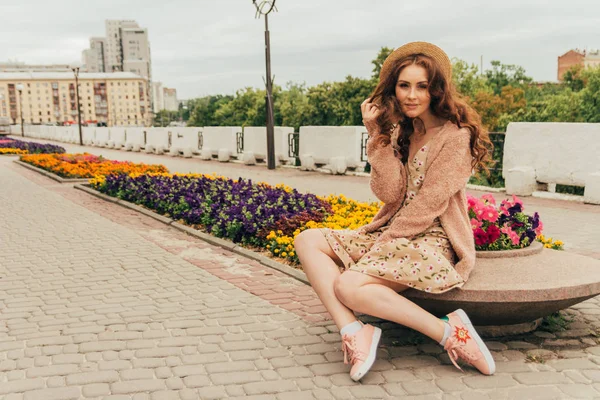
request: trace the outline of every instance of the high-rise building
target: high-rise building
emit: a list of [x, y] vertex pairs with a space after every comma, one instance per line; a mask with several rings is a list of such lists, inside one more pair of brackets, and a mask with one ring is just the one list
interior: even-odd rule
[[89, 72], [106, 72], [105, 52], [106, 46], [106, 38], [102, 37], [91, 37], [90, 40], [90, 48], [83, 51], [83, 55], [82, 59], [83, 63], [83, 69]]
[[106, 33], [106, 37], [102, 38], [94, 37], [90, 39], [90, 48], [83, 51], [82, 55], [87, 72], [132, 72], [145, 78], [151, 81], [151, 76], [152, 72], [151, 65], [150, 46], [148, 38], [148, 32], [146, 28], [142, 28], [133, 20], [105, 20]]
[[[0, 72], [0, 117], [9, 117], [12, 123], [19, 123], [22, 116], [26, 124], [37, 124], [77, 122], [77, 94], [73, 71], [67, 72]], [[83, 72], [78, 75], [79, 87], [79, 101], [82, 121], [91, 121], [104, 122], [111, 126], [150, 126], [152, 121], [147, 79], [129, 72], [103, 73], [87, 73]]]
[[179, 103], [177, 99], [177, 94], [176, 89], [172, 88], [165, 88], [167, 87], [163, 88], [164, 109], [170, 111], [177, 111], [179, 108]]
[[154, 113], [157, 113], [165, 108], [164, 105], [163, 87], [161, 82], [152, 82], [153, 109]]

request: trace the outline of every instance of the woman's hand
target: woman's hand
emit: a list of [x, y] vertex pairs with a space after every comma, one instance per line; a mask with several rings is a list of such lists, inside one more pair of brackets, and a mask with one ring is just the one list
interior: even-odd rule
[[381, 111], [377, 104], [370, 102], [371, 98], [367, 98], [361, 105], [362, 120], [364, 124], [368, 131], [372, 134], [379, 131], [379, 126], [377, 122], [377, 119], [381, 113]]
[[381, 110], [379, 109], [377, 104], [370, 102], [371, 98], [367, 98], [361, 105], [361, 110], [363, 122], [365, 125], [370, 122], [375, 122], [377, 118], [380, 114]]

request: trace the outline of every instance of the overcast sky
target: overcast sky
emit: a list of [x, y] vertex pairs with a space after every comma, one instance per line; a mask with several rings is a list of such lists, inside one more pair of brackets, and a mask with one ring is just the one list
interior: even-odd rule
[[[270, 14], [272, 72], [278, 85], [291, 81], [313, 85], [326, 81], [342, 80], [348, 75], [369, 78], [372, 68], [371, 61], [382, 46], [397, 47], [409, 41], [429, 41], [442, 47], [448, 54], [478, 65], [482, 55], [485, 70], [491, 60], [520, 65], [536, 80], [555, 81], [557, 71], [557, 57], [572, 48], [600, 48], [600, 0], [282, 0], [276, 0], [278, 12]], [[180, 99], [216, 94], [233, 94], [237, 89], [249, 86], [262, 88], [265, 71], [264, 36], [264, 19], [255, 19], [255, 9], [251, 0], [130, 0], [126, 1], [106, 0], [87, 2], [76, 0], [20, 0], [0, 5], [2, 20], [0, 27], [0, 63], [9, 60], [35, 64], [80, 62], [82, 50], [88, 47], [90, 36], [105, 36], [105, 19], [134, 19], [149, 31], [152, 56], [153, 79], [177, 90]]]

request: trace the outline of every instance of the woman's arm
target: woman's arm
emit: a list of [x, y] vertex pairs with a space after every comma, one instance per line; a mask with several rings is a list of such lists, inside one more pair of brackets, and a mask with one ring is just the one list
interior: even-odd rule
[[367, 142], [367, 152], [368, 160], [371, 166], [370, 185], [372, 191], [379, 200], [387, 204], [397, 202], [402, 200], [405, 194], [406, 188], [406, 174], [405, 167], [399, 158], [395, 156], [392, 144], [385, 146], [377, 143], [376, 137], [380, 134], [380, 127], [375, 123], [366, 122], [365, 125], [369, 134], [369, 139]]
[[447, 207], [451, 197], [465, 186], [471, 174], [472, 168], [471, 164], [472, 158], [470, 147], [470, 135], [461, 129], [455, 137], [449, 138], [431, 164], [426, 173], [425, 179], [418, 193], [413, 200], [399, 211], [389, 229], [378, 238], [377, 242], [382, 243], [398, 237], [410, 237], [424, 231], [433, 223], [434, 219], [443, 214]]

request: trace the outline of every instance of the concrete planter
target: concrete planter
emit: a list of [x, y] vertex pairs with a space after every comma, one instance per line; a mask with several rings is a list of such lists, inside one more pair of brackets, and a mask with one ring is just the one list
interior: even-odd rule
[[595, 259], [577, 254], [543, 248], [542, 243], [536, 242], [527, 248], [507, 251], [478, 252], [475, 267], [465, 287], [442, 294], [433, 294], [412, 290], [402, 293], [408, 298], [434, 314], [441, 316], [458, 308], [464, 309], [476, 326], [490, 326], [492, 331], [501, 324], [505, 330], [518, 333], [535, 329], [539, 319], [600, 294], [600, 261]]

